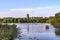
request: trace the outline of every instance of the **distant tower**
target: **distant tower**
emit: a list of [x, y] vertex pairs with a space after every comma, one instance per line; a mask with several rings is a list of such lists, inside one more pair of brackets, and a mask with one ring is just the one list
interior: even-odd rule
[[[27, 23], [30, 23], [29, 22], [29, 14], [27, 14]], [[27, 29], [28, 34], [29, 32], [29, 24], [28, 24]]]
[[29, 18], [29, 14], [27, 14], [27, 18]]

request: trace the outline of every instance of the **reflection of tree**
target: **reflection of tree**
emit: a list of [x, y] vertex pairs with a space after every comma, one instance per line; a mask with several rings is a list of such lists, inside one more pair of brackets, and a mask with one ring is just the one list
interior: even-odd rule
[[55, 30], [55, 34], [58, 36], [60, 36], [60, 28]]
[[18, 30], [17, 36], [20, 37], [22, 37], [21, 34], [22, 33], [20, 28], [16, 29]]

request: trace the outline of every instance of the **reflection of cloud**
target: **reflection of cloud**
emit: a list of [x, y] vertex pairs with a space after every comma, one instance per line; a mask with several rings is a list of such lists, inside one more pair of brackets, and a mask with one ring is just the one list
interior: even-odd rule
[[0, 17], [25, 17], [28, 12], [30, 15], [31, 16], [50, 16], [55, 14], [55, 13], [60, 11], [60, 7], [48, 6], [46, 7], [42, 7], [30, 8], [23, 8], [13, 9], [9, 9], [9, 11], [1, 12], [0, 13]]

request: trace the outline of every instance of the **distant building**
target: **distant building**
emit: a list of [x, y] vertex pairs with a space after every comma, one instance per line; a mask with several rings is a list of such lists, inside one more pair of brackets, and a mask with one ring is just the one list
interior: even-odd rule
[[27, 14], [27, 18], [29, 18], [29, 14]]
[[[29, 22], [29, 14], [27, 14], [27, 23], [30, 23]], [[29, 33], [29, 24], [28, 24], [27, 29], [27, 33]]]

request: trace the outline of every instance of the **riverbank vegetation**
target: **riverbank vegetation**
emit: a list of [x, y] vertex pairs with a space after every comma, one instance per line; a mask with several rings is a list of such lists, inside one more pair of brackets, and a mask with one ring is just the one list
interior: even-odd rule
[[60, 12], [59, 12], [55, 14], [55, 16], [49, 18], [46, 22], [50, 23], [54, 25], [54, 27], [59, 28], [60, 28]]
[[16, 37], [17, 33], [17, 30], [16, 25], [12, 25], [4, 24], [5, 25], [0, 24], [0, 40], [12, 40]]

